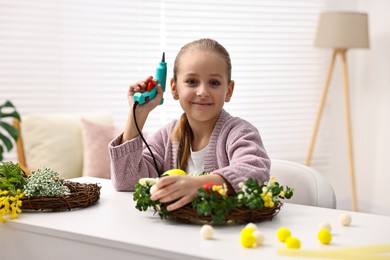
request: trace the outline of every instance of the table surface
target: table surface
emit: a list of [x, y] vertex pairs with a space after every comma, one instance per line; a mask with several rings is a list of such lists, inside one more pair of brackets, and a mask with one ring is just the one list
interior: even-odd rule
[[[151, 211], [143, 212], [136, 210], [131, 192], [118, 192], [113, 189], [110, 180], [86, 177], [73, 179], [78, 182], [89, 183], [98, 183], [101, 187], [101, 196], [97, 204], [84, 209], [62, 212], [23, 212], [17, 220], [9, 221], [4, 224], [8, 228], [22, 230], [47, 236], [57, 237], [100, 246], [113, 248], [120, 250], [144, 253], [150, 256], [174, 259], [253, 259], [259, 257], [291, 259], [291, 257], [277, 255], [277, 248], [285, 248], [285, 245], [277, 240], [276, 231], [281, 227], [288, 227], [294, 236], [301, 240], [301, 250], [329, 250], [339, 248], [390, 244], [390, 217], [354, 212], [348, 212], [352, 217], [352, 224], [347, 227], [340, 225], [339, 217], [344, 211], [285, 203], [279, 213], [270, 221], [256, 223], [257, 227], [265, 236], [265, 240], [262, 246], [249, 249], [243, 248], [240, 244], [240, 231], [246, 225], [222, 226], [216, 226], [213, 240], [203, 240], [200, 235], [200, 225], [191, 225], [179, 223], [172, 221], [162, 220]], [[317, 237], [318, 227], [321, 222], [330, 222], [332, 229], [333, 241], [328, 245], [323, 245], [318, 242]]]

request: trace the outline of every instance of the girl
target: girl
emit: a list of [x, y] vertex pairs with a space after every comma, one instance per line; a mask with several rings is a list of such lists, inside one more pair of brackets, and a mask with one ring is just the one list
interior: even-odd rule
[[[130, 109], [127, 122], [123, 133], [112, 141], [109, 146], [111, 159], [112, 182], [116, 189], [122, 191], [133, 191], [135, 185], [141, 177], [158, 177], [160, 173], [175, 168], [180, 168], [188, 173], [197, 172], [206, 172], [210, 174], [197, 176], [189, 175], [177, 175], [160, 178], [156, 185], [158, 190], [152, 195], [151, 200], [158, 200], [163, 203], [172, 202], [167, 209], [174, 210], [183, 206], [192, 201], [200, 188], [206, 183], [223, 184], [227, 185], [229, 192], [239, 191], [239, 183], [245, 181], [251, 177], [256, 179], [261, 183], [269, 179], [270, 160], [263, 146], [258, 130], [248, 122], [242, 119], [232, 116], [223, 109], [224, 103], [230, 101], [234, 88], [234, 82], [231, 78], [231, 63], [229, 54], [223, 46], [211, 39], [201, 39], [184, 45], [175, 59], [173, 77], [170, 82], [173, 98], [179, 101], [184, 112], [179, 120], [175, 120], [164, 127], [148, 139], [148, 143], [152, 148], [156, 163], [148, 150], [143, 148], [143, 143], [135, 124], [132, 109]], [[135, 113], [141, 131], [149, 113], [159, 104], [163, 96], [162, 87], [158, 85], [156, 98], [136, 108]], [[149, 77], [130, 85], [128, 92], [128, 101], [130, 108], [134, 105], [133, 95], [137, 92], [144, 92], [148, 83], [153, 79]]]

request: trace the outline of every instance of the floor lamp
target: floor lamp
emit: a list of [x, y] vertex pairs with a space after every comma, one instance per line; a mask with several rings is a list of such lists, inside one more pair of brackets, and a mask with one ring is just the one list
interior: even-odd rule
[[319, 107], [306, 159], [306, 165], [310, 166], [316, 138], [326, 98], [336, 57], [340, 54], [342, 61], [345, 108], [345, 113], [349, 162], [351, 189], [352, 187], [353, 210], [358, 212], [356, 187], [355, 182], [355, 174], [353, 154], [353, 148], [349, 96], [349, 85], [347, 69], [347, 50], [351, 48], [369, 48], [368, 25], [368, 15], [364, 13], [346, 12], [327, 12], [321, 14], [318, 25], [316, 41], [315, 46], [319, 47], [332, 48], [333, 52], [322, 93]]

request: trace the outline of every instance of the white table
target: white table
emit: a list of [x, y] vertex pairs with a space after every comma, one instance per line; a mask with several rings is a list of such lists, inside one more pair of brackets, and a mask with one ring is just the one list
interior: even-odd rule
[[[109, 180], [93, 178], [79, 178], [74, 181], [90, 183], [98, 183], [102, 186], [100, 199], [96, 205], [84, 209], [62, 212], [25, 212], [20, 215], [19, 219], [0, 224], [0, 260], [27, 259], [102, 259], [106, 260], [117, 259], [252, 259], [298, 259], [290, 257], [277, 255], [277, 248], [286, 246], [275, 238], [277, 229], [283, 226], [289, 228], [295, 236], [301, 240], [301, 249], [331, 249], [356, 246], [365, 246], [381, 244], [390, 244], [390, 217], [361, 213], [351, 212], [353, 223], [348, 227], [340, 226], [338, 218], [343, 211], [305, 206], [285, 203], [278, 215], [271, 221], [257, 223], [258, 228], [264, 233], [266, 238], [262, 246], [250, 249], [242, 248], [239, 242], [240, 232], [244, 225], [215, 227], [215, 235], [213, 240], [203, 240], [200, 235], [200, 226], [183, 224], [170, 221], [163, 221], [151, 211], [141, 212], [135, 209], [135, 203], [132, 199], [132, 193], [115, 191]], [[333, 239], [330, 245], [321, 245], [316, 238], [318, 225], [324, 221], [329, 222], [332, 226]]]

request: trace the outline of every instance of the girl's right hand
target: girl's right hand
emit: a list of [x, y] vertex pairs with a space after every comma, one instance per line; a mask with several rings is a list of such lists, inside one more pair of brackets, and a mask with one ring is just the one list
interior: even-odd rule
[[[144, 80], [139, 81], [130, 85], [127, 95], [128, 101], [130, 108], [127, 121], [125, 127], [122, 137], [121, 143], [123, 143], [134, 138], [139, 135], [138, 130], [139, 128], [141, 132], [150, 112], [159, 105], [162, 99], [163, 93], [162, 87], [158, 83], [156, 97], [148, 102], [141, 105], [137, 105], [134, 116], [133, 112], [134, 100], [134, 94], [138, 92], [142, 93], [147, 91], [147, 84], [153, 80], [153, 76], [149, 76]], [[136, 116], [137, 123], [135, 121]], [[138, 123], [138, 129], [137, 130], [137, 126]]]
[[[131, 84], [128, 91], [127, 95], [129, 106], [132, 108], [134, 104], [134, 94], [138, 92], [143, 93], [148, 90], [147, 89], [149, 82], [155, 81], [152, 76], [150, 76], [145, 79]], [[161, 101], [163, 94], [163, 92], [160, 84], [157, 87], [157, 94], [155, 98], [148, 102], [139, 106], [138, 108], [143, 110], [145, 109], [149, 112], [159, 105]]]

